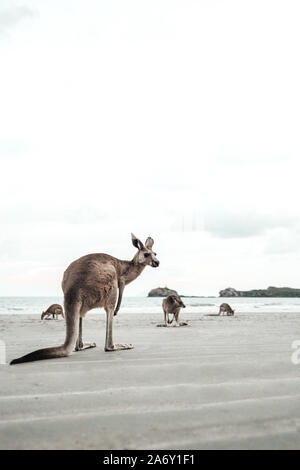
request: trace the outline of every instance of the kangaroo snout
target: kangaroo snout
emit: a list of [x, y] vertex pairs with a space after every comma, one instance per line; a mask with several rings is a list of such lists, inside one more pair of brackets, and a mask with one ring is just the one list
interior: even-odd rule
[[158, 260], [156, 261], [153, 260], [152, 263], [152, 267], [158, 267], [160, 263], [159, 262]]

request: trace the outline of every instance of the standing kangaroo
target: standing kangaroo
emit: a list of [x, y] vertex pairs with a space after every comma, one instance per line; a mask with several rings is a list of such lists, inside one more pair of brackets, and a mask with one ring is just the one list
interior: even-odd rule
[[223, 303], [220, 305], [219, 314], [217, 315], [221, 315], [221, 313], [225, 314], [226, 312], [227, 316], [231, 316], [234, 315], [234, 309], [233, 311], [229, 304], [225, 303]]
[[[134, 348], [131, 344], [113, 344], [113, 316], [117, 314], [121, 304], [124, 287], [138, 277], [147, 265], [158, 268], [159, 262], [152, 248], [154, 241], [149, 236], [144, 244], [131, 233], [133, 245], [139, 250], [131, 261], [123, 261], [109, 255], [100, 253], [87, 255], [82, 257], [70, 264], [63, 276], [62, 287], [64, 294], [64, 304], [66, 323], [66, 336], [64, 345], [37, 350], [12, 361], [12, 364], [69, 356], [76, 342], [75, 350], [77, 351], [97, 346], [95, 343], [83, 344], [82, 339], [82, 319], [90, 309], [104, 307], [106, 314], [106, 332], [105, 351], [114, 351]], [[118, 297], [117, 307], [115, 306]]]
[[[178, 295], [172, 294], [163, 299], [162, 305], [164, 313], [164, 316], [165, 326], [172, 323], [175, 317], [175, 322], [176, 322], [175, 326], [182, 326], [187, 325], [187, 323], [178, 321], [179, 318], [180, 308], [185, 308], [185, 306], [181, 299]], [[172, 320], [169, 319], [169, 314], [173, 314], [173, 316]]]
[[47, 318], [52, 315], [54, 320], [55, 316], [57, 320], [58, 319], [58, 315], [62, 315], [62, 317], [64, 317], [63, 308], [58, 304], [52, 304], [52, 305], [48, 307], [48, 309], [41, 314], [41, 319], [42, 321], [45, 317]]

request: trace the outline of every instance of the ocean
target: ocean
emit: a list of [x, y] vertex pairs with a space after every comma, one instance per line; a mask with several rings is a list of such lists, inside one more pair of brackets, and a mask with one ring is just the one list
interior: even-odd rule
[[[270, 313], [291, 312], [300, 312], [300, 298], [217, 298], [213, 297], [199, 298], [185, 297], [183, 300], [186, 306], [185, 313], [218, 313], [219, 305], [224, 302], [229, 303], [236, 312]], [[46, 310], [51, 304], [56, 303], [63, 305], [63, 297], [0, 297], [0, 314], [22, 314], [26, 315], [31, 314], [35, 314], [40, 315], [42, 311]], [[162, 312], [162, 298], [136, 297], [123, 297], [121, 312], [146, 314], [147, 313], [157, 313]], [[94, 313], [103, 312], [103, 309], [94, 309]]]

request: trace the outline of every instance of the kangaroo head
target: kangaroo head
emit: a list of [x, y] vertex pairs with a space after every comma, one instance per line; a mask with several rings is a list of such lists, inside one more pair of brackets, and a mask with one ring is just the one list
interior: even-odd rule
[[159, 262], [157, 258], [156, 259], [156, 255], [157, 254], [152, 251], [152, 247], [154, 243], [153, 239], [150, 237], [148, 237], [144, 245], [134, 234], [131, 234], [132, 242], [134, 246], [138, 249], [138, 253], [136, 254], [135, 259], [136, 260], [138, 264], [144, 265], [148, 265], [153, 267], [157, 267], [159, 266]]
[[170, 295], [168, 299], [171, 304], [174, 304], [175, 307], [180, 307], [185, 308], [185, 304], [184, 304], [179, 296], [175, 295]]
[[45, 312], [43, 311], [41, 315], [41, 319], [43, 319]]

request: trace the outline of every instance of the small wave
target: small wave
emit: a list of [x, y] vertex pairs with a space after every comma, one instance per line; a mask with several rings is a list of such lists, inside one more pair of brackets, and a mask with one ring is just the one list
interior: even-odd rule
[[281, 303], [280, 303], [276, 302], [278, 303], [267, 303], [261, 304], [264, 306], [280, 306], [283, 304]]
[[12, 307], [8, 308], [8, 310], [19, 311], [24, 310], [24, 308], [23, 308]]
[[216, 304], [204, 303], [194, 303], [188, 304], [188, 303], [186, 304], [190, 307], [203, 307], [212, 306], [216, 306]]

